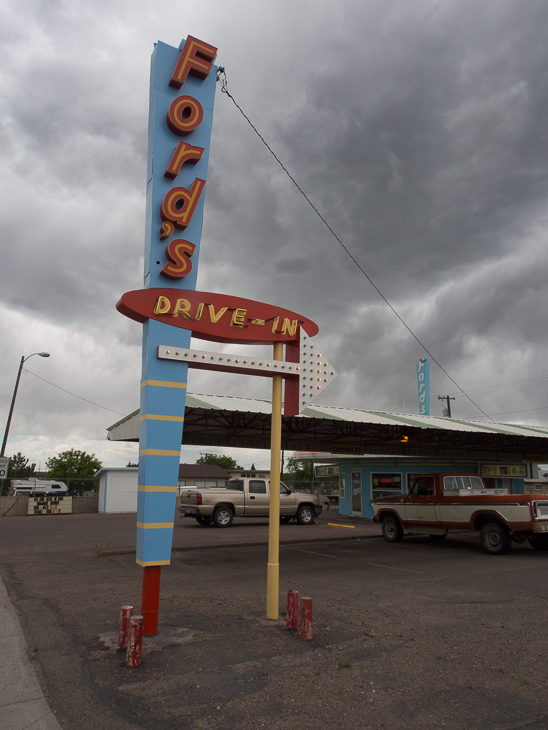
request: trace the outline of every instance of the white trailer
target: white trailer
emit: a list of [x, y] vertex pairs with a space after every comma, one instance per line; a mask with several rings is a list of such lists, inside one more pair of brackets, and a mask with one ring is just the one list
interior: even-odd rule
[[51, 480], [46, 480], [31, 479], [27, 480], [13, 480], [11, 485], [10, 496], [54, 495], [65, 495], [68, 490], [67, 485], [63, 482]]

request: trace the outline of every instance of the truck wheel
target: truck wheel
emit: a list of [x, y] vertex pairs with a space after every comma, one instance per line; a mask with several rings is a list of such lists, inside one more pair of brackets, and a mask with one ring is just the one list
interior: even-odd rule
[[480, 540], [483, 547], [489, 554], [503, 554], [507, 552], [511, 545], [511, 537], [507, 528], [502, 524], [494, 522], [488, 522], [483, 525], [480, 532]]
[[532, 538], [528, 540], [530, 544], [535, 550], [544, 551], [548, 550], [548, 535], [540, 535]]
[[400, 542], [403, 537], [403, 529], [398, 519], [390, 515], [382, 521], [382, 533], [385, 540], [389, 542]]
[[308, 525], [313, 524], [315, 515], [314, 513], [314, 509], [308, 505], [303, 505], [298, 509], [297, 516], [297, 520], [300, 525]]
[[195, 518], [199, 524], [203, 526], [207, 526], [211, 524], [212, 520], [212, 517], [199, 516]]
[[213, 522], [216, 527], [227, 527], [231, 525], [234, 517], [232, 510], [228, 507], [220, 507], [215, 510], [213, 517]]

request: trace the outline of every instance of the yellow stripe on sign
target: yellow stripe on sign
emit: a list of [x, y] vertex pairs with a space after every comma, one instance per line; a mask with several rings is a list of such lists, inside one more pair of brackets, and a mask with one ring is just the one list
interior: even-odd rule
[[170, 565], [170, 560], [156, 561], [142, 561], [138, 559], [136, 559], [136, 563], [142, 567], [155, 566]]
[[143, 529], [172, 529], [174, 525], [174, 522], [168, 523], [147, 523], [137, 522], [137, 527]]
[[147, 380], [141, 382], [141, 388], [148, 386], [163, 387], [173, 388], [186, 389], [188, 384], [184, 383], [171, 381]]
[[145, 456], [149, 455], [170, 456], [180, 456], [180, 451], [171, 450], [151, 449], [144, 449], [139, 451], [139, 455], [143, 455]]
[[138, 492], [164, 492], [173, 493], [177, 492], [178, 487], [166, 486], [162, 486], [138, 485]]
[[184, 422], [184, 416], [175, 416], [152, 414], [147, 414], [140, 416], [140, 421], [147, 420], [154, 420], [174, 422]]

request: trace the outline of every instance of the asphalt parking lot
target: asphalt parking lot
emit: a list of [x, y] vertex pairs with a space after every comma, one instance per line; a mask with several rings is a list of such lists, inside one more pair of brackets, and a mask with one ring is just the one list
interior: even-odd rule
[[[425, 537], [406, 538], [401, 544], [389, 544], [378, 538], [378, 527], [326, 512], [316, 526], [282, 525], [280, 556], [280, 621], [266, 621], [267, 523], [249, 521], [224, 530], [200, 527], [191, 519], [176, 524], [172, 565], [162, 571], [159, 634], [145, 639], [142, 667], [129, 671], [115, 646], [119, 605], [140, 605], [141, 573], [133, 558], [135, 515], [93, 515], [5, 518], [0, 527], [0, 572], [23, 624], [29, 651], [48, 700], [64, 730], [122, 730], [136, 728], [211, 730], [353, 728], [395, 728], [399, 730], [471, 728], [544, 730], [548, 725], [547, 555], [516, 544], [507, 556], [489, 556], [481, 550], [477, 535], [463, 532], [436, 543]], [[283, 597], [290, 588], [314, 599], [314, 640], [306, 643], [285, 629]]]

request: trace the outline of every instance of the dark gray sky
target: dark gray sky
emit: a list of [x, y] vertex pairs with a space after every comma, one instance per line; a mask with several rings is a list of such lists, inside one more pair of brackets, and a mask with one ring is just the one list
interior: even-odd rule
[[[219, 48], [217, 63], [226, 67], [229, 90], [352, 254], [428, 350], [483, 411], [499, 421], [547, 424], [548, 342], [546, 332], [548, 237], [548, 5], [545, 0], [354, 0], [301, 2], [252, 0], [148, 3], [123, 0], [6, 0], [1, 18], [0, 147], [2, 158], [0, 225], [2, 252], [0, 271], [0, 423], [7, 415], [20, 357], [46, 349], [50, 359], [34, 358], [25, 365], [29, 371], [80, 397], [76, 398], [28, 373], [22, 379], [7, 452], [21, 451], [42, 466], [48, 457], [73, 446], [97, 454], [107, 466], [123, 465], [137, 456], [137, 446], [106, 443], [106, 427], [139, 406], [141, 326], [117, 314], [115, 303], [121, 294], [142, 284], [149, 66], [155, 40], [177, 46], [189, 33]], [[352, 407], [418, 413], [415, 366], [424, 353], [284, 174], [227, 96], [217, 88], [198, 282], [198, 289], [230, 293], [288, 307], [319, 323], [317, 342], [340, 374], [318, 402]], [[188, 390], [269, 398], [270, 380], [191, 371]], [[431, 414], [442, 415], [438, 395], [454, 395], [454, 417], [485, 418], [432, 361], [431, 366]], [[269, 456], [234, 452], [244, 466]], [[199, 450], [187, 450], [182, 457], [194, 462]]]

